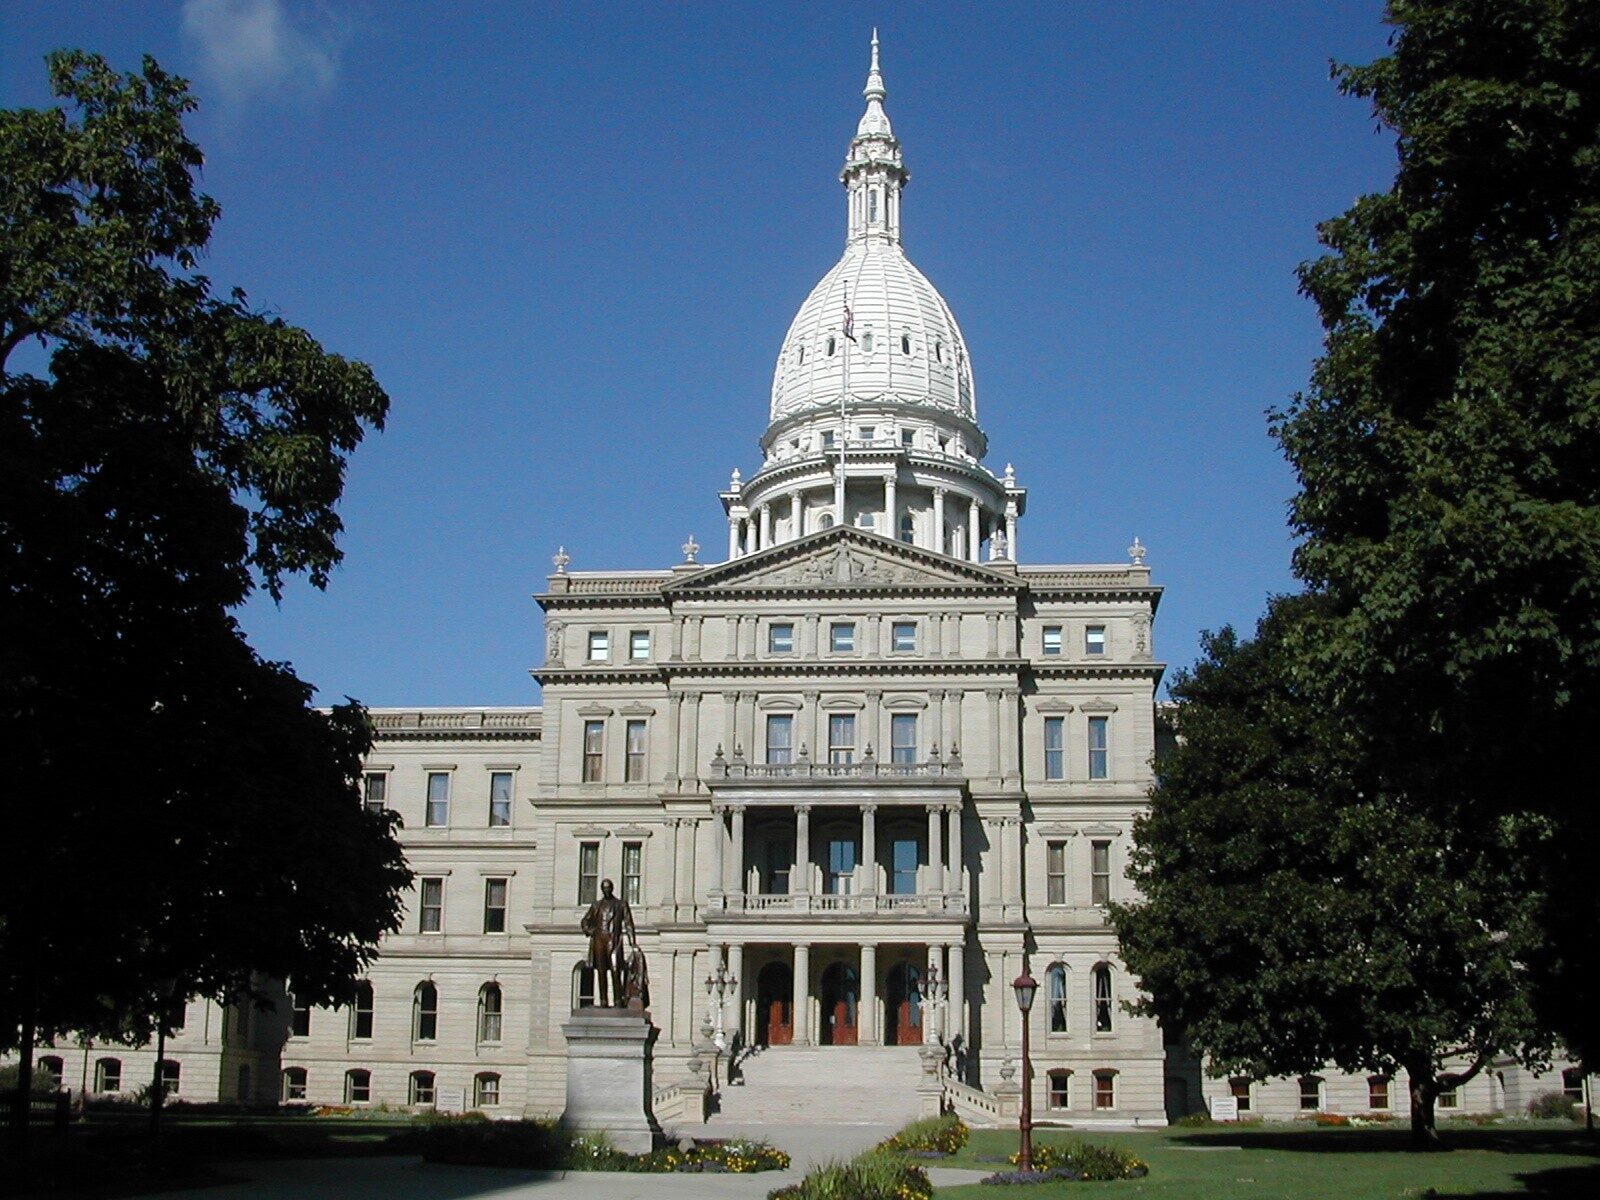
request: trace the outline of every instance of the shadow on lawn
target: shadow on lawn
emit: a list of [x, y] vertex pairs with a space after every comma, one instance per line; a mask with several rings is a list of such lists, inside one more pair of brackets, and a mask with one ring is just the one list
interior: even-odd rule
[[[1255, 1150], [1302, 1151], [1316, 1153], [1363, 1153], [1409, 1151], [1409, 1130], [1403, 1127], [1377, 1130], [1332, 1129], [1275, 1131], [1249, 1129], [1207, 1130], [1174, 1137], [1174, 1143], [1201, 1146], [1232, 1146]], [[1489, 1127], [1441, 1130], [1441, 1151], [1470, 1150], [1525, 1154], [1553, 1154], [1600, 1157], [1600, 1140], [1579, 1129], [1500, 1129]], [[1563, 1168], [1583, 1171], [1590, 1168]]]
[[1558, 1167], [1540, 1171], [1518, 1173], [1516, 1177], [1527, 1191], [1467, 1192], [1437, 1192], [1430, 1195], [1429, 1200], [1527, 1200], [1528, 1196], [1556, 1198], [1574, 1197], [1588, 1200], [1600, 1194], [1600, 1162], [1583, 1166]]

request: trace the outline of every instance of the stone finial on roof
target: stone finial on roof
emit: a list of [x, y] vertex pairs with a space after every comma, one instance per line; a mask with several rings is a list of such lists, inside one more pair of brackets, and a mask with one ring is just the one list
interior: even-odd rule
[[560, 545], [556, 554], [551, 558], [557, 574], [565, 574], [567, 567], [571, 561], [571, 557], [565, 550], [564, 545]]
[[1136, 535], [1127, 551], [1134, 566], [1144, 566], [1148, 550]]

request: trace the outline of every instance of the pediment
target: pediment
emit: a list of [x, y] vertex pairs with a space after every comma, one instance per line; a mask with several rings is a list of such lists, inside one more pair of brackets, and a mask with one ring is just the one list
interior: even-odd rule
[[930, 552], [865, 531], [846, 527], [835, 527], [711, 568], [671, 585], [667, 590], [682, 594], [716, 590], [910, 587], [1015, 588], [1015, 582], [975, 564]]

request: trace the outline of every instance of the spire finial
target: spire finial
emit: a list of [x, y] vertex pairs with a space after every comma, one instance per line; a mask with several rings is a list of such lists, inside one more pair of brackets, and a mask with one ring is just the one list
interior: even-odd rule
[[881, 102], [887, 95], [881, 73], [879, 39], [876, 27], [874, 27], [871, 44], [871, 60], [868, 78], [863, 95], [866, 100], [871, 101], [876, 100]]

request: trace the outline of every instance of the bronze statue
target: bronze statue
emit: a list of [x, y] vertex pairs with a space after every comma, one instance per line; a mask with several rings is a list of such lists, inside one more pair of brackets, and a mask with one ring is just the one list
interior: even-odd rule
[[[630, 1001], [628, 1007], [643, 1006], [644, 971], [643, 956], [637, 945], [635, 926], [627, 902], [615, 896], [613, 880], [607, 879], [601, 883], [601, 897], [593, 902], [581, 920], [580, 930], [589, 937], [589, 963], [594, 975], [594, 1003], [601, 1007], [621, 1007], [625, 1000]], [[634, 988], [629, 988], [630, 976], [637, 980]]]

